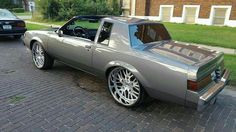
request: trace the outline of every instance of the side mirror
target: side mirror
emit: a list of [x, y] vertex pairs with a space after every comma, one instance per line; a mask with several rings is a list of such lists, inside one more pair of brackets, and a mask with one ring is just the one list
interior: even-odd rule
[[63, 31], [59, 29], [57, 31], [58, 36], [61, 37], [63, 36]]

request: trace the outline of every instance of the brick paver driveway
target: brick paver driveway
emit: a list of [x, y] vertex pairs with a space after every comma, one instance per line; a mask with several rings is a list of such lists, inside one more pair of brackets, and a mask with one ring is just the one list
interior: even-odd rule
[[0, 131], [77, 131], [152, 131], [205, 131], [219, 131], [221, 132], [236, 131], [236, 98], [234, 91], [226, 90], [225, 94], [220, 95], [215, 105], [209, 107], [202, 112], [200, 112], [174, 104], [155, 100], [151, 100], [144, 105], [138, 108], [130, 109], [125, 108], [116, 104], [108, 93], [105, 82], [85, 73], [66, 66], [57, 62], [52, 70], [45, 71], [37, 70], [32, 64], [30, 52], [23, 46], [21, 41], [6, 39], [0, 39]]

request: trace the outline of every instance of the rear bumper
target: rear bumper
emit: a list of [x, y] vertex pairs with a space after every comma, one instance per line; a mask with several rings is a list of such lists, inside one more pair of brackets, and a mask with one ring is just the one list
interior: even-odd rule
[[24, 33], [28, 30], [26, 29], [23, 29], [19, 30], [10, 30], [0, 31], [0, 36], [5, 36], [18, 35], [24, 35]]
[[229, 80], [230, 72], [227, 70], [225, 70], [223, 75], [220, 81], [216, 83], [210, 85], [206, 90], [199, 92], [193, 92], [188, 90], [187, 92], [186, 101], [186, 105], [188, 106], [192, 106], [196, 108], [197, 108], [198, 111], [200, 111], [202, 110], [210, 104], [214, 103], [218, 94], [222, 91], [227, 84]]

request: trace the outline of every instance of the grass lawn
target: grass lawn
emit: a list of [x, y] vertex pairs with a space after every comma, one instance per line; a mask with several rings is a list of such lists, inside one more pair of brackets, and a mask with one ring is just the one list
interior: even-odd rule
[[67, 21], [60, 21], [48, 20], [40, 18], [35, 18], [35, 16], [32, 16], [34, 17], [30, 20], [29, 21], [43, 23], [45, 23], [57, 25], [61, 25], [61, 26], [65, 24]]
[[232, 48], [236, 49], [236, 28], [228, 27], [210, 26], [198, 25], [184, 24], [168, 23], [164, 23], [170, 33], [172, 37], [172, 39], [185, 42], [189, 42], [202, 44], [206, 45], [217, 46], [228, 48]]
[[225, 55], [225, 67], [229, 69], [231, 73], [231, 80], [230, 84], [236, 86], [236, 55]]
[[30, 12], [26, 12], [22, 13], [13, 13], [17, 16], [31, 16], [33, 14]]
[[49, 28], [48, 26], [44, 26], [35, 24], [26, 23], [26, 26], [28, 30], [38, 30], [42, 29]]
[[51, 24], [57, 25], [61, 25], [61, 26], [65, 24], [67, 21], [54, 21], [48, 20], [45, 20], [41, 21], [33, 21], [35, 22], [39, 22]]

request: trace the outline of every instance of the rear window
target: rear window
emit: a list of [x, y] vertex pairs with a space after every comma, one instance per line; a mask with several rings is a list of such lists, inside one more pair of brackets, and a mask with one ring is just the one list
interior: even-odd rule
[[16, 18], [15, 14], [14, 16], [10, 11], [4, 9], [0, 9], [0, 18]]
[[136, 46], [140, 45], [147, 44], [154, 42], [166, 40], [170, 40], [171, 38], [168, 32], [164, 26], [163, 24], [156, 23], [152, 23], [150, 24], [143, 24], [133, 25], [129, 26], [129, 30], [130, 34], [131, 44], [132, 46]]

